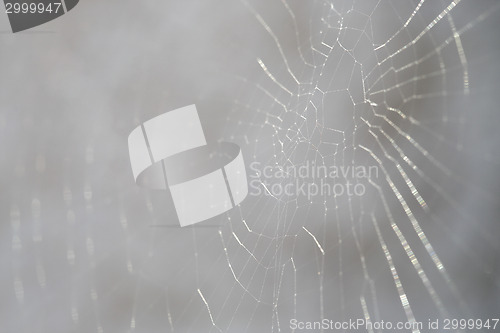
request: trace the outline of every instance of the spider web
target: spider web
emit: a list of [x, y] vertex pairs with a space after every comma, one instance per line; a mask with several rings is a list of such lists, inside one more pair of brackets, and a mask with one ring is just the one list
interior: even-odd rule
[[[276, 54], [256, 59], [263, 73], [262, 77], [254, 81], [243, 78], [244, 86], [226, 126], [231, 140], [238, 140], [249, 158], [276, 171], [288, 170], [304, 165], [330, 166], [376, 165], [381, 174], [368, 181], [371, 192], [361, 197], [325, 194], [313, 197], [273, 195], [259, 171], [249, 176], [262, 185], [262, 195], [242, 205], [239, 216], [230, 216], [229, 229], [219, 231], [226, 261], [234, 281], [222, 306], [215, 304], [198, 289], [215, 330], [231, 331], [234, 318], [241, 318], [241, 304], [254, 301], [255, 309], [243, 315], [251, 321], [260, 306], [272, 311], [271, 331], [289, 331], [289, 319], [320, 321], [325, 318], [341, 321], [358, 318], [375, 321], [425, 322], [429, 318], [459, 318], [471, 316], [471, 311], [429, 237], [437, 225], [450, 233], [454, 227], [437, 214], [438, 204], [454, 210], [471, 224], [479, 221], [463, 210], [448, 184], [477, 193], [484, 199], [490, 195], [482, 189], [463, 180], [442, 150], [450, 150], [457, 155], [463, 154], [462, 134], [467, 126], [466, 110], [456, 107], [456, 101], [470, 94], [468, 61], [461, 37], [498, 9], [498, 4], [457, 27], [452, 14], [460, 2], [382, 2], [320, 1], [301, 6], [298, 2], [282, 0], [280, 4], [289, 16], [288, 22], [274, 22], [265, 18], [265, 11], [257, 9], [258, 4], [244, 3], [275, 45]], [[236, 307], [229, 301], [235, 292], [241, 298]], [[290, 37], [294, 34], [297, 49], [290, 53]], [[479, 228], [480, 238], [493, 242], [485, 232]], [[309, 15], [309, 23], [299, 22], [298, 16]], [[274, 178], [274, 182], [285, 187], [286, 181]], [[384, 30], [382, 22], [391, 28]]]
[[[56, 161], [67, 131], [59, 129], [57, 138], [33, 145], [19, 143], [11, 165], [16, 185], [2, 193], [2, 218], [9, 221], [4, 249], [12, 270], [2, 278], [9, 287], [2, 308], [2, 317], [12, 331], [54, 330], [52, 326], [68, 331], [89, 332], [289, 332], [290, 321], [355, 320], [425, 323], [436, 318], [487, 318], [498, 314], [498, 212], [493, 208], [500, 195], [497, 184], [490, 177], [500, 163], [493, 147], [500, 139], [482, 129], [497, 133], [495, 114], [483, 112], [476, 103], [484, 96], [495, 96], [483, 83], [484, 95], [477, 95], [479, 80], [472, 70], [484, 62], [494, 72], [491, 44], [483, 53], [474, 49], [483, 26], [494, 20], [500, 6], [497, 2], [447, 1], [325, 1], [276, 0], [259, 2], [243, 0], [242, 7], [254, 18], [254, 29], [263, 31], [262, 52], [255, 52], [255, 66], [238, 79], [240, 85], [220, 140], [239, 143], [245, 159], [251, 187], [249, 195], [239, 207], [210, 222], [183, 229], [144, 227], [160, 224], [175, 213], [161, 195], [145, 192], [130, 193], [130, 172], [125, 149], [115, 152], [126, 136], [108, 136], [113, 120], [103, 116], [78, 114], [76, 119], [93, 130], [71, 143], [60, 166]], [[366, 189], [363, 195], [338, 195], [330, 193], [276, 193], [275, 189], [319, 183], [323, 179], [303, 177], [293, 172], [301, 167], [376, 167], [377, 175], [348, 179]], [[25, 116], [19, 126], [7, 126], [8, 116], [0, 115], [1, 132], [8, 140], [16, 129], [42, 136], [52, 129], [50, 121], [36, 126], [37, 115]], [[142, 120], [138, 111], [130, 119], [124, 114], [127, 130]], [[97, 163], [114, 154], [120, 156], [118, 165]], [[57, 121], [75, 122], [56, 114]], [[334, 179], [335, 184], [345, 185], [346, 179]], [[271, 176], [266, 176], [263, 169], [271, 170]], [[33, 305], [43, 299], [43, 307]]]

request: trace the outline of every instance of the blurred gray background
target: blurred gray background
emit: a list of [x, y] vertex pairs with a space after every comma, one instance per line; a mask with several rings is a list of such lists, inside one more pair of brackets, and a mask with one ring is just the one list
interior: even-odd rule
[[[452, 1], [390, 1], [228, 1], [85, 1], [58, 19], [25, 32], [11, 34], [6, 15], [0, 15], [1, 65], [0, 110], [0, 332], [290, 332], [289, 319], [312, 321], [327, 318], [340, 321], [365, 317], [367, 310], [372, 320], [399, 321], [407, 320], [376, 225], [389, 251], [415, 318], [419, 321], [440, 318], [494, 318], [500, 311], [499, 246], [500, 152], [498, 86], [500, 80], [499, 7], [496, 0], [462, 1], [447, 15], [433, 23]], [[239, 208], [191, 228], [180, 228], [168, 193], [140, 188], [134, 183], [128, 157], [127, 136], [140, 123], [162, 113], [196, 103], [208, 141], [226, 140], [240, 144], [246, 162], [283, 167], [314, 160], [325, 165], [377, 165], [376, 155], [384, 169], [363, 198], [297, 198], [248, 197]], [[403, 169], [429, 208], [423, 209], [397, 165]], [[404, 236], [420, 264], [411, 261], [394, 223]], [[431, 252], [415, 229], [415, 219], [433, 248]], [[447, 271], [438, 269], [435, 252]], [[316, 236], [321, 249], [303, 227]], [[390, 71], [410, 64], [408, 70]], [[264, 64], [271, 75], [265, 73], [258, 59]], [[394, 36], [385, 47], [374, 50]], [[417, 7], [413, 20], [404, 26]]]

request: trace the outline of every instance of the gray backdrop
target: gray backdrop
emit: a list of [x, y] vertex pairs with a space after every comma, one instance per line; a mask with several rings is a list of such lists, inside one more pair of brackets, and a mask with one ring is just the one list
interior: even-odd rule
[[[1, 62], [0, 110], [0, 327], [2, 332], [291, 332], [289, 320], [316, 321], [326, 318], [339, 321], [369, 317], [373, 320], [398, 321], [455, 318], [494, 318], [499, 312], [499, 168], [498, 94], [500, 50], [498, 40], [500, 12], [496, 0], [462, 1], [447, 14], [450, 1], [359, 1], [118, 1], [84, 1], [58, 19], [25, 32], [12, 34], [6, 15], [0, 15]], [[128, 156], [127, 135], [142, 122], [159, 114], [190, 104], [196, 104], [208, 140], [235, 142], [241, 146], [251, 180], [250, 163], [280, 168], [313, 161], [326, 166], [378, 165], [379, 176], [366, 184], [367, 193], [361, 198], [323, 196], [275, 198], [265, 194], [249, 196], [239, 208], [190, 228], [180, 228], [168, 193], [140, 188], [134, 184]], [[396, 281], [401, 281], [412, 315], [408, 311]]]

